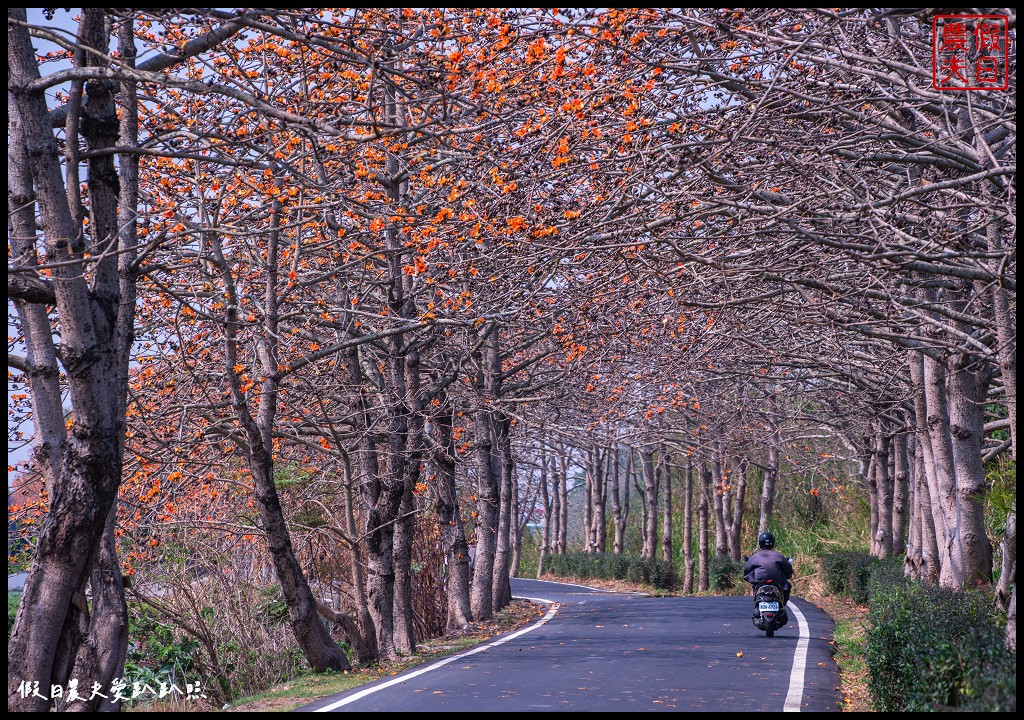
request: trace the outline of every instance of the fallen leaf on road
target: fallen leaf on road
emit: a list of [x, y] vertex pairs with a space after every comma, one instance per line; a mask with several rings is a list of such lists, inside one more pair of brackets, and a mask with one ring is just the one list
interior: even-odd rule
[[736, 654], [737, 657], [743, 657], [744, 655], [742, 651], [738, 652]]

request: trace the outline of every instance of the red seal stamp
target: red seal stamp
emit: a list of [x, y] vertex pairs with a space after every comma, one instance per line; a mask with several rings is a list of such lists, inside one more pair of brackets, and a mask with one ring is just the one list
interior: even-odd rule
[[1009, 52], [1008, 17], [1001, 15], [938, 15], [933, 18], [932, 29], [932, 46], [933, 52], [932, 85], [936, 90], [1004, 90], [1008, 88], [1008, 64]]

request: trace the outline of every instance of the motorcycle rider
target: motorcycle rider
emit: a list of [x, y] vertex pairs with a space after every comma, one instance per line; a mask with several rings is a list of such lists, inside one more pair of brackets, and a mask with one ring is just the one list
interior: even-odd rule
[[789, 580], [793, 575], [794, 571], [790, 560], [780, 553], [774, 550], [775, 538], [771, 532], [763, 532], [758, 537], [759, 550], [748, 559], [744, 567], [744, 580], [752, 584], [755, 595], [758, 587], [769, 580], [783, 590], [785, 603], [788, 603], [791, 587]]

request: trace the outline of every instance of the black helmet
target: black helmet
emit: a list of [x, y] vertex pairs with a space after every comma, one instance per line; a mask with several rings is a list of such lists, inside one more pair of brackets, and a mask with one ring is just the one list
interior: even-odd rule
[[758, 546], [762, 549], [772, 549], [775, 543], [775, 539], [772, 533], [768, 532], [763, 532], [758, 537]]

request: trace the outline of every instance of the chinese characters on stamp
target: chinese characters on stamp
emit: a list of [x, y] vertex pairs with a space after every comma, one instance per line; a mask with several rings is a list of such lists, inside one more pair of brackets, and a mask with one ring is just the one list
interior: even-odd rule
[[1004, 90], [1008, 88], [1008, 21], [1005, 15], [938, 15], [933, 18], [932, 35], [933, 64], [932, 69], [932, 85], [937, 90]]

